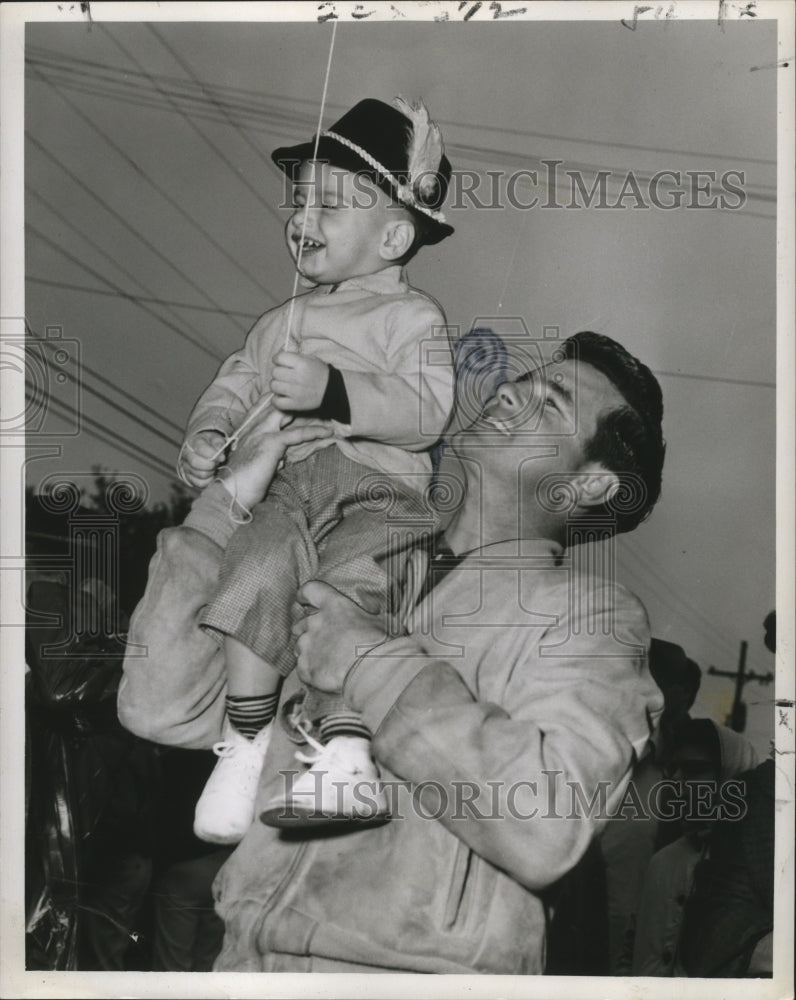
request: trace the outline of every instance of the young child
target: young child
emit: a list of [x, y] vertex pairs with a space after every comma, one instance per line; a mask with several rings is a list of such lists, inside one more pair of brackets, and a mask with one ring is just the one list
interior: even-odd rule
[[[223, 489], [223, 449], [255, 405], [333, 421], [335, 437], [291, 447], [264, 500], [251, 512], [240, 509], [229, 495], [230, 517], [247, 522], [235, 532], [225, 554], [216, 597], [205, 610], [200, 624], [223, 642], [228, 681], [224, 740], [214, 748], [220, 758], [195, 809], [195, 833], [202, 839], [223, 844], [239, 842], [253, 819], [255, 796], [283, 678], [295, 665], [292, 625], [299, 614], [295, 593], [307, 579], [321, 578], [371, 611], [389, 607], [384, 558], [398, 546], [394, 524], [428, 522], [429, 510], [419, 494], [429, 482], [429, 450], [442, 431], [452, 403], [453, 370], [438, 348], [448, 349], [444, 316], [435, 301], [407, 284], [402, 266], [425, 244], [436, 244], [453, 232], [441, 212], [451, 173], [440, 135], [423, 105], [413, 106], [398, 97], [392, 106], [371, 98], [360, 102], [314, 141], [275, 150], [271, 158], [293, 182], [295, 210], [286, 225], [287, 246], [304, 280], [317, 286], [265, 314], [253, 327], [242, 349], [227, 359], [193, 410], [180, 456], [180, 474], [192, 486]], [[367, 727], [337, 698], [307, 690], [300, 716], [311, 723], [317, 758], [283, 798], [270, 804], [262, 818], [275, 826], [319, 816], [353, 818], [363, 811], [347, 782], [376, 780]], [[375, 480], [389, 480], [391, 502], [388, 514], [366, 499]], [[371, 818], [381, 818], [387, 807], [382, 795]], [[202, 518], [201, 494], [188, 519]], [[433, 362], [429, 360], [428, 342], [434, 338]]]

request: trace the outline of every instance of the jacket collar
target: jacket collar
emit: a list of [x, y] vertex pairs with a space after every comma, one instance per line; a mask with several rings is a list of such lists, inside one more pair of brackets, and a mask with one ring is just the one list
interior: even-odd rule
[[546, 557], [552, 562], [558, 561], [564, 553], [561, 545], [551, 539], [537, 538], [535, 539], [509, 539], [488, 544], [476, 550], [466, 553], [458, 554], [463, 558], [475, 558], [482, 559], [510, 557], [521, 558], [536, 557]]

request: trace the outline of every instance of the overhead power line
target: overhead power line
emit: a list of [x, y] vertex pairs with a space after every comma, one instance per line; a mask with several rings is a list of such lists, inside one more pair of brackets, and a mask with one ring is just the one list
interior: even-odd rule
[[76, 414], [79, 418], [81, 426], [85, 427], [86, 432], [104, 443], [109, 445], [172, 481], [177, 482], [178, 478], [174, 469], [165, 462], [159, 460], [132, 442], [111, 431], [104, 425], [85, 414], [79, 412], [73, 407], [52, 396], [48, 401], [48, 406], [53, 405], [57, 413], [62, 419], [73, 420]]
[[84, 379], [68, 371], [63, 372], [68, 380], [79, 386], [128, 419], [142, 427], [150, 434], [161, 439], [171, 446], [175, 453], [180, 449], [181, 439], [177, 440], [154, 427], [146, 420], [140, 417], [105, 394], [101, 392]]
[[[60, 90], [51, 83], [44, 74], [38, 73], [39, 78], [86, 124], [125, 162], [147, 183], [218, 252], [276, 304], [278, 299], [265, 285], [224, 247], [185, 208], [156, 181], [99, 126]], [[207, 299], [212, 302], [199, 285], [183, 275], [186, 280]], [[165, 255], [158, 253], [159, 258], [169, 260]]]
[[732, 642], [713, 625], [708, 628], [691, 614], [691, 610], [677, 595], [672, 593], [670, 586], [662, 582], [651, 574], [645, 560], [641, 559], [636, 552], [631, 554], [640, 561], [641, 566], [635, 566], [620, 556], [621, 576], [630, 577], [643, 587], [645, 595], [651, 595], [663, 606], [669, 609], [673, 614], [674, 621], [681, 622], [690, 630], [702, 636], [707, 644], [713, 647], [717, 645], [728, 655], [732, 649]]
[[145, 26], [188, 76], [191, 82], [200, 88], [204, 96], [219, 110], [223, 117], [237, 132], [241, 138], [268, 169], [272, 166], [272, 160], [252, 140], [247, 130], [243, 128], [234, 119], [214, 94], [212, 88], [198, 78], [195, 72], [188, 63], [164, 38], [162, 32], [157, 30], [151, 22], [146, 22]]
[[[734, 657], [737, 651], [737, 647], [727, 633], [700, 610], [696, 599], [688, 600], [682, 596], [682, 586], [675, 587], [655, 566], [658, 560], [641, 546], [636, 539], [625, 539], [623, 552], [628, 553], [639, 563], [640, 569], [636, 570], [624, 563], [624, 567], [654, 593], [660, 601], [672, 609], [678, 617], [689, 623], [692, 629], [704, 635], [711, 644], [723, 647], [725, 656]], [[712, 637], [707, 637], [706, 630], [710, 633]]]
[[[278, 99], [287, 103], [285, 109], [273, 104], [274, 94], [265, 100], [261, 94], [201, 83], [194, 75], [194, 85], [183, 79], [169, 76], [143, 74], [153, 81], [158, 93], [164, 93], [173, 110], [181, 100], [187, 105], [178, 112], [195, 117], [203, 112], [211, 112], [211, 120], [228, 123], [239, 129], [244, 122], [247, 128], [263, 131], [278, 131], [284, 135], [305, 134], [315, 127], [313, 113], [296, 111], [295, 104], [313, 105], [310, 101], [278, 95]], [[775, 166], [775, 161], [738, 155], [603, 141], [503, 126], [459, 122], [449, 119], [438, 119], [441, 125], [457, 127], [465, 131], [476, 133], [490, 132], [528, 139], [537, 144], [541, 140], [594, 146], [605, 148], [709, 159], [714, 162], [731, 162]], [[95, 80], [93, 93], [120, 100], [126, 93], [135, 95], [149, 106], [164, 107], [143, 84], [130, 81], [126, 73], [122, 76], [117, 68], [104, 66], [105, 75], [97, 76], [75, 67], [86, 64], [80, 60], [73, 60], [71, 65], [65, 62], [30, 59], [30, 66], [46, 66], [49, 72], [66, 74], [58, 83], [67, 86], [77, 86], [77, 80]], [[490, 162], [507, 161], [523, 166], [534, 159], [525, 152], [451, 140], [445, 144], [452, 150], [458, 150], [461, 155]], [[608, 171], [623, 177], [629, 168], [567, 161], [567, 167], [588, 172]], [[773, 200], [774, 196], [764, 194], [775, 189], [770, 185], [759, 185], [750, 190], [750, 196]], [[254, 98], [245, 100], [215, 96], [229, 90], [236, 93], [254, 93]], [[265, 122], [271, 123], [269, 129], [258, 128]], [[97, 80], [105, 90], [97, 89]]]
[[[159, 413], [124, 390], [116, 383], [92, 369], [81, 360], [79, 376], [66, 369], [63, 373], [67, 378], [131, 420], [143, 427], [150, 433], [167, 442], [175, 451], [179, 449], [182, 440], [183, 428]], [[143, 419], [129, 409], [98, 390], [83, 378], [87, 374], [108, 388], [115, 394], [127, 400], [144, 413], [170, 427], [179, 435], [176, 439], [154, 427], [148, 420]], [[25, 329], [28, 336], [46, 345], [52, 345], [51, 341], [37, 333], [25, 319]]]
[[183, 309], [232, 316], [253, 321], [257, 318], [257, 314], [234, 310], [221, 310], [207, 306], [147, 296], [143, 296], [130, 292], [96, 288], [88, 286], [46, 279], [37, 276], [27, 275], [25, 280], [37, 284], [45, 286], [105, 296], [122, 298], [128, 301], [167, 306], [173, 309]]
[[[210, 296], [206, 291], [179, 268], [168, 256], [163, 253], [146, 237], [138, 230], [120, 213], [54, 155], [46, 146], [33, 136], [26, 132], [26, 138], [53, 163], [70, 177], [72, 181], [84, 191], [151, 252], [177, 274], [210, 304], [223, 312], [223, 307]], [[203, 345], [203, 350], [210, 350]]]
[[[252, 117], [261, 116], [269, 110], [274, 116], [275, 101], [286, 105], [279, 113], [287, 122], [295, 123], [298, 117], [313, 126], [317, 100], [273, 92], [265, 96], [260, 91], [214, 83], [202, 83], [192, 74], [194, 86], [183, 78], [162, 74], [152, 74], [162, 85], [172, 88], [180, 99], [200, 101], [199, 92], [228, 115], [238, 112]], [[606, 141], [584, 137], [543, 132], [499, 124], [436, 118], [440, 125], [474, 132], [513, 135], [521, 138], [536, 139], [609, 148], [745, 163], [776, 167], [776, 160], [718, 152], [630, 143], [613, 140]], [[142, 85], [130, 79], [130, 73], [110, 64], [66, 56], [58, 51], [30, 45], [27, 50], [29, 64], [45, 66], [52, 70], [130, 87]], [[163, 32], [148, 26], [179, 63], [179, 57], [163, 38]], [[328, 101], [327, 106], [342, 112], [348, 108], [339, 102]], [[301, 104], [307, 108], [306, 113], [296, 110]]]
[[[58, 219], [105, 260], [109, 262], [138, 287], [146, 292], [150, 291], [135, 275], [126, 268], [105, 248], [101, 246], [65, 216], [47, 199], [30, 185], [26, 184], [26, 192], [39, 201]], [[159, 300], [152, 296], [137, 296], [130, 293], [101, 289], [92, 289], [93, 293], [123, 298], [133, 302], [139, 301], [161, 306], [175, 319], [180, 330], [184, 319], [167, 300]], [[26, 280], [51, 287], [69, 288], [69, 283], [42, 279], [36, 279], [27, 274]], [[211, 307], [195, 306], [192, 308], [219, 313]], [[221, 315], [233, 315], [231, 311], [224, 311]], [[78, 290], [81, 286], [73, 285], [71, 290]]]
[[[126, 297], [124, 290], [53, 240], [40, 231], [34, 225], [27, 223], [26, 230], [34, 235], [39, 239], [96, 278], [106, 284], [121, 297]], [[162, 316], [144, 302], [131, 299], [132, 304], [138, 307], [194, 346], [218, 361], [223, 360], [223, 354], [209, 347]]]
[[[167, 93], [165, 110], [177, 111], [187, 122], [197, 117], [229, 125], [241, 135], [246, 134], [239, 119], [247, 119], [245, 128], [279, 135], [283, 139], [306, 133], [315, 126], [308, 114], [304, 123], [295, 111], [276, 111], [266, 103], [240, 108], [211, 96], [211, 90], [194, 77], [202, 96]], [[773, 161], [656, 147], [645, 147], [624, 143], [608, 143], [577, 137], [568, 137], [497, 126], [483, 126], [483, 130], [526, 137], [534, 140], [580, 142], [606, 148], [631, 149], [731, 161], [769, 164]], [[449, 151], [465, 161], [508, 164], [527, 170], [531, 164], [541, 168], [546, 157], [510, 150], [451, 141], [447, 143]], [[625, 166], [611, 166], [567, 160], [563, 164], [563, 169], [591, 176], [605, 174], [607, 182], [615, 186], [622, 184], [630, 169]], [[768, 185], [746, 185], [744, 191], [747, 203], [757, 201], [773, 204], [776, 200], [775, 187]], [[86, 87], [66, 78], [65, 85], [84, 92], [119, 100], [128, 98], [124, 91]], [[741, 210], [725, 214], [740, 218], [758, 218], [774, 221], [775, 216], [762, 212], [756, 212], [745, 205]], [[137, 101], [143, 107], [165, 107], [149, 96], [139, 94]], [[632, 170], [637, 183], [650, 184], [654, 173]], [[677, 189], [675, 182], [665, 177], [658, 185], [661, 193]], [[203, 97], [206, 103], [205, 112], [210, 108], [214, 109], [211, 114], [203, 113], [200, 105]], [[179, 107], [178, 100], [188, 101], [188, 109]], [[261, 158], [261, 153], [253, 143], [248, 142]], [[186, 80], [175, 82], [185, 88]], [[209, 140], [200, 130], [199, 134], [210, 144]], [[169, 46], [174, 58], [179, 58]], [[158, 93], [164, 88], [158, 85]], [[442, 120], [441, 124], [453, 124]], [[467, 128], [472, 126], [458, 123]]]
[[[154, 77], [145, 70], [138, 59], [124, 46], [114, 36], [103, 23], [100, 27], [117, 48], [142, 72], [159, 94], [164, 97], [169, 107], [174, 110], [214, 153], [229, 170], [231, 175], [237, 179], [255, 198], [264, 209], [281, 224], [281, 218], [271, 204], [263, 198], [261, 193], [246, 178], [232, 161], [216, 143], [212, 141], [180, 107], [167, 90], [160, 86]], [[260, 282], [246, 270], [244, 272], [253, 279], [259, 288]], [[276, 297], [269, 293], [272, 301], [276, 302]]]

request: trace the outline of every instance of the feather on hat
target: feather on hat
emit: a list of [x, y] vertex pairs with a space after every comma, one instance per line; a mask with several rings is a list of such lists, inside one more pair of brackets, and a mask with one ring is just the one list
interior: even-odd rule
[[415, 103], [409, 102], [400, 95], [393, 100], [394, 107], [406, 116], [413, 125], [407, 152], [407, 185], [415, 196], [422, 201], [429, 201], [436, 195], [438, 186], [437, 174], [444, 154], [444, 147], [439, 127], [431, 121], [426, 107], [422, 100]]

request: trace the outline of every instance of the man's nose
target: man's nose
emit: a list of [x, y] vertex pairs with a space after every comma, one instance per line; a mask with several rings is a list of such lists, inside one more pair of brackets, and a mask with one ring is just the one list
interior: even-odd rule
[[499, 407], [507, 416], [518, 413], [522, 408], [523, 402], [517, 386], [512, 382], [504, 382], [499, 385], [495, 394], [497, 403]]

